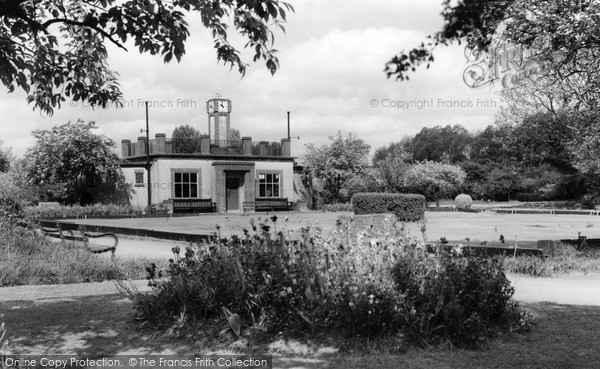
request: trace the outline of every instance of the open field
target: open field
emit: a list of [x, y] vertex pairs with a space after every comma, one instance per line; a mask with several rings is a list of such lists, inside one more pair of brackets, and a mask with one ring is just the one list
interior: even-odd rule
[[[576, 239], [579, 233], [590, 238], [600, 238], [600, 217], [585, 215], [511, 214], [499, 214], [489, 211], [479, 213], [443, 212], [426, 212], [427, 236], [430, 241], [444, 236], [449, 240], [462, 240], [468, 237], [472, 242], [481, 241], [496, 241], [503, 234], [507, 242], [513, 242], [516, 234], [519, 240], [535, 241], [543, 239]], [[269, 216], [259, 213], [246, 216], [239, 214], [203, 214], [198, 216], [167, 218], [97, 219], [77, 220], [78, 223], [110, 226], [127, 227], [194, 234], [208, 234], [217, 231], [216, 226], [220, 224], [222, 237], [242, 233], [243, 228], [250, 228], [250, 218], [266, 220]], [[334, 228], [337, 218], [342, 215], [351, 216], [350, 212], [331, 213], [327, 212], [277, 212], [277, 229], [280, 230], [284, 224], [284, 219], [288, 217], [287, 226], [289, 230], [296, 231], [305, 225], [319, 225], [329, 230]], [[407, 228], [411, 234], [420, 239], [421, 235], [417, 223], [407, 223]]]
[[[389, 353], [376, 351], [376, 343], [366, 347], [364, 352], [345, 352], [334, 346], [279, 339], [274, 342], [253, 346], [249, 352], [275, 355], [274, 368], [378, 368], [432, 368], [436, 369], [465, 368], [557, 368], [595, 368], [600, 360], [600, 351], [596, 349], [600, 336], [600, 307], [596, 298], [587, 305], [566, 305], [576, 301], [556, 301], [556, 291], [549, 291], [544, 295], [535, 296], [527, 292], [532, 288], [537, 289], [537, 285], [528, 285], [533, 280], [516, 278], [517, 299], [523, 299], [525, 308], [534, 316], [533, 331], [528, 335], [511, 337], [489, 343], [487, 348], [479, 350], [438, 349], [430, 350], [409, 349], [405, 352]], [[44, 286], [21, 287], [25, 292], [12, 299], [0, 299], [0, 313], [4, 314], [13, 353], [26, 354], [73, 354], [82, 356], [107, 357], [118, 354], [173, 354], [188, 355], [229, 354], [240, 351], [234, 344], [213, 332], [202, 329], [193, 336], [178, 337], [171, 335], [158, 335], [153, 331], [142, 331], [131, 322], [132, 304], [120, 295], [93, 295], [90, 287], [100, 284], [92, 284], [79, 294], [57, 293], [43, 294], [38, 290]], [[560, 288], [576, 289], [568, 279], [564, 279]], [[598, 283], [599, 279], [587, 279], [587, 285]], [[0, 289], [0, 296], [8, 289]], [[556, 279], [545, 282], [554, 283]]]

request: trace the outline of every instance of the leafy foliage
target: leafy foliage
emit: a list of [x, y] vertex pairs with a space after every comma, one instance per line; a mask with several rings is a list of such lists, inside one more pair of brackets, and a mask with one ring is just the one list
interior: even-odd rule
[[445, 253], [438, 251], [437, 257], [433, 258], [423, 253], [414, 253], [413, 257], [400, 259], [392, 271], [397, 287], [405, 296], [406, 325], [405, 332], [412, 342], [420, 345], [441, 343], [447, 341], [456, 346], [477, 347], [487, 338], [503, 331], [523, 331], [529, 329], [529, 324], [524, 314], [511, 299], [514, 292], [502, 269], [502, 261], [498, 259], [484, 259], [471, 256], [457, 256], [461, 252]]
[[335, 204], [327, 204], [323, 206], [322, 210], [325, 212], [349, 212], [353, 211], [353, 207], [351, 203], [337, 203]]
[[105, 107], [111, 102], [118, 102], [121, 97], [117, 75], [108, 65], [106, 43], [111, 43], [125, 50], [129, 39], [140, 53], [160, 54], [165, 62], [169, 62], [174, 58], [179, 62], [186, 52], [185, 45], [189, 33], [186, 12], [200, 13], [202, 23], [211, 33], [218, 60], [238, 69], [244, 75], [247, 65], [242, 59], [240, 52], [230, 41], [228, 37], [230, 24], [247, 42], [244, 47], [252, 50], [254, 61], [262, 59], [271, 73], [275, 73], [278, 68], [278, 60], [272, 47], [274, 37], [270, 27], [283, 28], [282, 24], [293, 7], [289, 4], [278, 0], [263, 0], [259, 1], [243, 0], [207, 1], [191, 0], [163, 1], [134, 0], [123, 2], [112, 0], [74, 0], [68, 1], [40, 0], [35, 2], [23, 0], [3, 0], [0, 9], [0, 79], [11, 93], [19, 87], [28, 94], [28, 102], [50, 115], [67, 97], [75, 101], [84, 100], [95, 106]]
[[186, 124], [175, 128], [172, 134], [171, 143], [172, 141], [173, 152], [178, 153], [197, 153], [201, 151], [201, 135], [198, 130], [191, 126]]
[[404, 185], [410, 188], [414, 191], [423, 195], [429, 200], [438, 200], [444, 196], [450, 196], [454, 193], [459, 191], [465, 179], [466, 175], [464, 171], [458, 166], [428, 161], [411, 166], [404, 175]]
[[408, 168], [409, 163], [412, 159], [412, 154], [407, 151], [405, 147], [408, 141], [413, 142], [409, 138], [405, 138], [400, 142], [391, 144], [386, 147], [382, 147], [376, 150], [373, 159], [373, 164], [377, 171], [376, 176], [380, 178], [382, 182], [383, 192], [392, 192], [401, 191], [404, 187], [403, 180], [403, 176]]
[[423, 219], [426, 206], [425, 197], [421, 195], [407, 194], [373, 193], [357, 193], [352, 198], [352, 204], [355, 214], [367, 214], [390, 213], [394, 214], [399, 221], [415, 221]]
[[466, 0], [457, 3], [445, 0], [442, 14], [444, 21], [443, 29], [431, 36], [428, 41], [409, 51], [404, 51], [392, 58], [386, 65], [387, 76], [403, 80], [421, 64], [429, 65], [433, 60], [433, 51], [438, 46], [466, 40], [467, 45], [478, 53], [482, 51], [497, 52], [492, 48], [505, 41], [516, 48], [529, 48], [543, 73], [516, 81], [514, 88], [504, 93], [510, 103], [524, 107], [530, 112], [549, 111], [553, 113], [568, 110], [595, 110], [599, 103], [598, 87], [600, 82], [599, 65], [600, 42], [597, 35], [600, 24], [597, 17], [600, 6], [595, 0], [571, 1], [521, 0], [500, 0], [488, 1]]
[[466, 194], [459, 194], [455, 199], [455, 204], [457, 208], [462, 209], [466, 209], [470, 208], [472, 204], [472, 197]]
[[44, 219], [69, 218], [80, 218], [98, 216], [117, 216], [130, 215], [135, 213], [136, 209], [129, 205], [105, 204], [96, 204], [83, 206], [79, 205], [59, 205], [45, 204], [47, 205], [31, 206], [25, 207], [23, 210], [24, 215], [29, 219], [35, 220]]
[[[37, 143], [27, 151], [25, 159], [25, 168], [29, 180], [29, 184], [38, 188], [42, 199], [53, 201], [61, 201], [69, 203], [76, 203], [89, 201], [84, 191], [86, 182], [93, 181], [99, 183], [94, 191], [97, 196], [105, 195], [107, 199], [112, 199], [117, 202], [125, 202], [129, 200], [129, 190], [126, 184], [120, 166], [120, 158], [110, 149], [116, 146], [112, 140], [102, 135], [97, 135], [91, 131], [97, 127], [94, 122], [84, 122], [79, 120], [54, 127], [50, 130], [37, 130], [32, 133]], [[96, 200], [102, 201], [103, 197]]]
[[492, 42], [494, 34], [498, 26], [505, 18], [509, 6], [522, 0], [499, 0], [489, 1], [467, 0], [461, 1], [456, 4], [449, 0], [444, 0], [442, 14], [444, 21], [442, 30], [429, 37], [428, 41], [409, 51], [404, 51], [395, 56], [386, 64], [385, 71], [389, 79], [392, 75], [398, 80], [409, 80], [408, 74], [415, 71], [418, 66], [424, 64], [428, 66], [434, 61], [433, 50], [440, 45], [447, 45], [453, 42], [467, 41], [474, 48], [486, 49]]
[[251, 219], [252, 231], [245, 230], [244, 236], [221, 239], [216, 234], [210, 243], [187, 248], [183, 257], [179, 248], [174, 248], [175, 257], [166, 270], [160, 270], [154, 265], [148, 268], [150, 282], [154, 290], [152, 294], [131, 293], [139, 322], [167, 328], [179, 319], [204, 322], [220, 317], [225, 319], [223, 331], [234, 330], [237, 337], [261, 331], [278, 335], [319, 334], [328, 336], [341, 334], [364, 338], [405, 336], [415, 343], [438, 343], [448, 339], [457, 346], [474, 346], [497, 334], [527, 328], [526, 316], [511, 299], [513, 291], [503, 273], [500, 260], [486, 260], [441, 253], [429, 254], [387, 218], [380, 233], [370, 235], [355, 229], [350, 220], [339, 220], [333, 233], [325, 234], [318, 228], [303, 228], [298, 239], [290, 239], [285, 224], [275, 240], [271, 236], [268, 220], [257, 224]]
[[9, 169], [12, 156], [10, 149], [6, 149], [2, 147], [3, 143], [0, 139], [0, 172], [7, 172]]
[[363, 173], [368, 168], [368, 156], [370, 149], [369, 145], [352, 133], [344, 137], [340, 130], [336, 136], [329, 136], [330, 144], [318, 147], [313, 144], [306, 145], [307, 149], [303, 158], [305, 169], [305, 174], [308, 175], [320, 190], [327, 203], [336, 202], [340, 197], [340, 190], [346, 186], [347, 182], [352, 176]]
[[444, 127], [438, 126], [430, 128], [424, 127], [412, 140], [411, 145], [413, 149], [412, 154], [412, 159], [419, 162], [424, 160], [441, 162], [445, 162], [451, 164], [464, 161], [469, 158], [471, 135], [465, 128], [459, 125], [452, 126], [448, 125]]

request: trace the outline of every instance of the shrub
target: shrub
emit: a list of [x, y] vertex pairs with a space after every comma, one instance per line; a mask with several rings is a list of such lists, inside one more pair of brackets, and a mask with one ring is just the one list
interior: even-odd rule
[[394, 213], [399, 221], [416, 221], [424, 218], [424, 212], [426, 204], [424, 196], [415, 194], [401, 194], [379, 193], [357, 193], [352, 198], [352, 204], [355, 214], [366, 214], [389, 213]]
[[256, 226], [252, 222], [253, 232], [245, 230], [244, 236], [221, 239], [215, 236], [209, 243], [187, 248], [184, 257], [175, 249], [176, 256], [165, 271], [158, 271], [156, 267], [149, 268], [149, 278], [154, 290], [152, 294], [131, 294], [139, 321], [166, 328], [180, 318], [202, 321], [223, 317], [221, 311], [229, 311], [239, 316], [245, 325], [271, 333], [300, 334], [310, 333], [341, 334], [371, 338], [404, 334], [415, 343], [437, 343], [446, 340], [461, 346], [472, 346], [497, 333], [525, 327], [526, 322], [522, 313], [511, 300], [512, 290], [502, 271], [502, 262], [441, 254], [429, 256], [423, 253], [422, 247], [405, 235], [403, 228], [396, 226], [387, 218], [377, 239], [363, 233], [351, 238], [349, 220], [339, 220], [335, 231], [325, 235], [319, 228], [303, 228], [298, 240], [285, 239], [285, 225], [274, 240], [269, 232], [271, 227], [265, 221]]
[[591, 209], [593, 210], [597, 204], [600, 204], [600, 196], [590, 195], [588, 194], [583, 197], [581, 201], [581, 207], [584, 209]]
[[[389, 248], [372, 248], [370, 239], [358, 239], [348, 243], [348, 223], [339, 221], [337, 230], [325, 238], [319, 229], [303, 228], [299, 240], [285, 240], [281, 231], [277, 240], [272, 239], [265, 223], [261, 223], [254, 234], [246, 231], [245, 236], [223, 240], [188, 248], [184, 257], [176, 256], [168, 269], [162, 273], [153, 271], [150, 276], [154, 286], [154, 295], [132, 295], [139, 320], [158, 326], [168, 325], [183, 313], [190, 319], [199, 320], [220, 316], [223, 306], [241, 316], [246, 324], [259, 327], [269, 332], [310, 332], [334, 330], [345, 334], [369, 337], [393, 334], [401, 328], [401, 317], [398, 313], [403, 297], [394, 287], [390, 272], [394, 253], [401, 243], [389, 244]], [[400, 231], [392, 231], [390, 236], [401, 237]]]
[[442, 343], [448, 341], [454, 345], [462, 347], [476, 347], [485, 339], [507, 331], [527, 329], [528, 325], [526, 317], [511, 298], [514, 291], [503, 272], [501, 259], [484, 259], [471, 256], [452, 256], [439, 254], [435, 257], [430, 257], [418, 252], [412, 257], [401, 258], [392, 271], [397, 287], [406, 297], [403, 312], [406, 323], [405, 332], [411, 342], [421, 345]]
[[135, 213], [134, 207], [127, 205], [105, 204], [98, 204], [82, 206], [80, 205], [66, 205], [50, 204], [48, 205], [44, 205], [27, 207], [24, 209], [24, 213], [27, 218], [36, 220], [41, 219], [68, 218], [82, 218], [86, 216], [112, 216], [127, 215]]
[[542, 201], [546, 200], [546, 198], [543, 193], [536, 192], [532, 192], [534, 193], [519, 193], [515, 196], [518, 201], [525, 202], [529, 202]]
[[455, 199], [455, 204], [457, 208], [462, 209], [468, 209], [470, 208], [472, 204], [472, 197], [466, 194], [459, 194]]
[[327, 204], [323, 206], [322, 210], [326, 212], [346, 212], [353, 211], [353, 207], [351, 203], [337, 203], [335, 204]]

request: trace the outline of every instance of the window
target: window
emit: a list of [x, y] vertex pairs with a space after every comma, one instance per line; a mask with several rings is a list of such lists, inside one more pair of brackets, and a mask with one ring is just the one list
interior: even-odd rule
[[198, 198], [198, 177], [199, 177], [197, 172], [174, 172], [174, 198]]
[[259, 175], [259, 197], [280, 197], [280, 174], [276, 173], [263, 173]]
[[135, 185], [139, 187], [144, 185], [144, 173], [140, 171], [141, 172], [135, 172]]

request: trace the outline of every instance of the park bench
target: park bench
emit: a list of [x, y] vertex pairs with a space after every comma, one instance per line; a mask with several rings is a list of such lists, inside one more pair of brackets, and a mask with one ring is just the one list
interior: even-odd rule
[[[111, 233], [93, 234], [87, 233], [84, 226], [73, 223], [49, 221], [41, 221], [40, 226], [42, 233], [46, 236], [52, 238], [60, 239], [62, 243], [69, 241], [77, 243], [82, 243], [86, 249], [93, 253], [98, 253], [111, 252], [113, 259], [119, 241], [117, 236]], [[96, 242], [97, 239], [106, 239], [108, 244], [101, 244]], [[73, 233], [78, 232], [79, 234]]]
[[254, 201], [243, 201], [243, 210], [245, 214], [251, 211], [267, 211], [265, 212], [274, 211], [291, 211], [293, 206], [291, 202], [289, 202], [287, 198], [271, 198], [267, 199], [257, 199]]
[[173, 199], [173, 213], [191, 213], [212, 212], [216, 212], [216, 203], [211, 201], [213, 199]]

